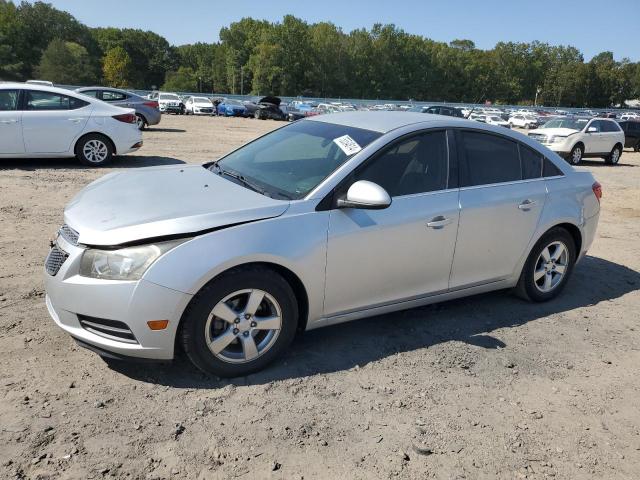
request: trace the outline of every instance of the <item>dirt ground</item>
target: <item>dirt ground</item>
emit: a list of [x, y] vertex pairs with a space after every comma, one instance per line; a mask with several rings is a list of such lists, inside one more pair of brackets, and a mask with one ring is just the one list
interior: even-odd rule
[[598, 238], [561, 297], [547, 304], [528, 304], [502, 291], [309, 332], [297, 340], [287, 356], [262, 373], [230, 381], [206, 378], [182, 359], [170, 364], [109, 364], [78, 346], [50, 320], [44, 304], [42, 274], [49, 238], [61, 224], [63, 207], [82, 186], [113, 169], [212, 160], [231, 148], [282, 124], [250, 119], [164, 117], [161, 124], [144, 133], [145, 144], [138, 154], [117, 159], [109, 169], [85, 169], [72, 160], [0, 160], [0, 478], [285, 479], [437, 478], [446, 479], [639, 479], [640, 469], [640, 155], [626, 150], [616, 168], [599, 161], [584, 162], [604, 187]]

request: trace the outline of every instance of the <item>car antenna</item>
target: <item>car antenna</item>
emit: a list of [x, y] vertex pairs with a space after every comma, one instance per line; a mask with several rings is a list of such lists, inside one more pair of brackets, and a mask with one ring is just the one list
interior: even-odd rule
[[475, 110], [476, 106], [481, 99], [484, 98], [486, 92], [483, 92], [482, 94], [474, 104], [474, 105], [465, 118], [466, 119], [468, 119], [473, 112]]

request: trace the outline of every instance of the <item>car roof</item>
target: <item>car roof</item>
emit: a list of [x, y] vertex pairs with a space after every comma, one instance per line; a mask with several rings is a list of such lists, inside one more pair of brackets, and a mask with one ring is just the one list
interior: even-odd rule
[[418, 123], [423, 123], [431, 121], [441, 121], [445, 119], [450, 122], [460, 126], [469, 125], [475, 125], [475, 122], [459, 118], [415, 112], [389, 111], [349, 111], [316, 116], [307, 118], [308, 121], [317, 121], [376, 131], [382, 133], [386, 133], [402, 127]]
[[31, 84], [19, 82], [9, 82], [0, 84], [0, 88], [5, 89], [15, 89], [30, 90], [45, 91], [67, 95], [75, 93], [79, 93], [71, 90], [58, 87], [53, 87], [45, 85], [31, 83]]

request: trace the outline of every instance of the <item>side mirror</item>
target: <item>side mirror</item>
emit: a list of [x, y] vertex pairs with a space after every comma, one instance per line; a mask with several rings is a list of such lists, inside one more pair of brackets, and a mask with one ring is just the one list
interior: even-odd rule
[[348, 190], [346, 196], [337, 200], [337, 208], [384, 209], [390, 206], [392, 201], [385, 189], [375, 183], [363, 179], [352, 184]]
[[596, 127], [590, 127], [587, 129], [587, 133], [596, 133], [598, 131]]

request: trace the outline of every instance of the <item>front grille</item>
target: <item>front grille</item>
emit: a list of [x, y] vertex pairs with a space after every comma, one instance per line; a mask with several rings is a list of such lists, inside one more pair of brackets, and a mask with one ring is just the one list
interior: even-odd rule
[[134, 335], [125, 323], [114, 320], [103, 319], [82, 315], [78, 315], [78, 319], [82, 327], [86, 330], [94, 334], [111, 340], [134, 344], [138, 343]]
[[79, 234], [73, 229], [66, 224], [65, 224], [60, 228], [59, 233], [66, 241], [77, 247], [78, 243]]
[[45, 264], [45, 268], [48, 274], [52, 276], [56, 275], [68, 257], [68, 254], [62, 250], [56, 245], [53, 245], [46, 259]]
[[543, 134], [529, 134], [529, 137], [541, 143], [545, 143], [547, 140], [547, 136]]

